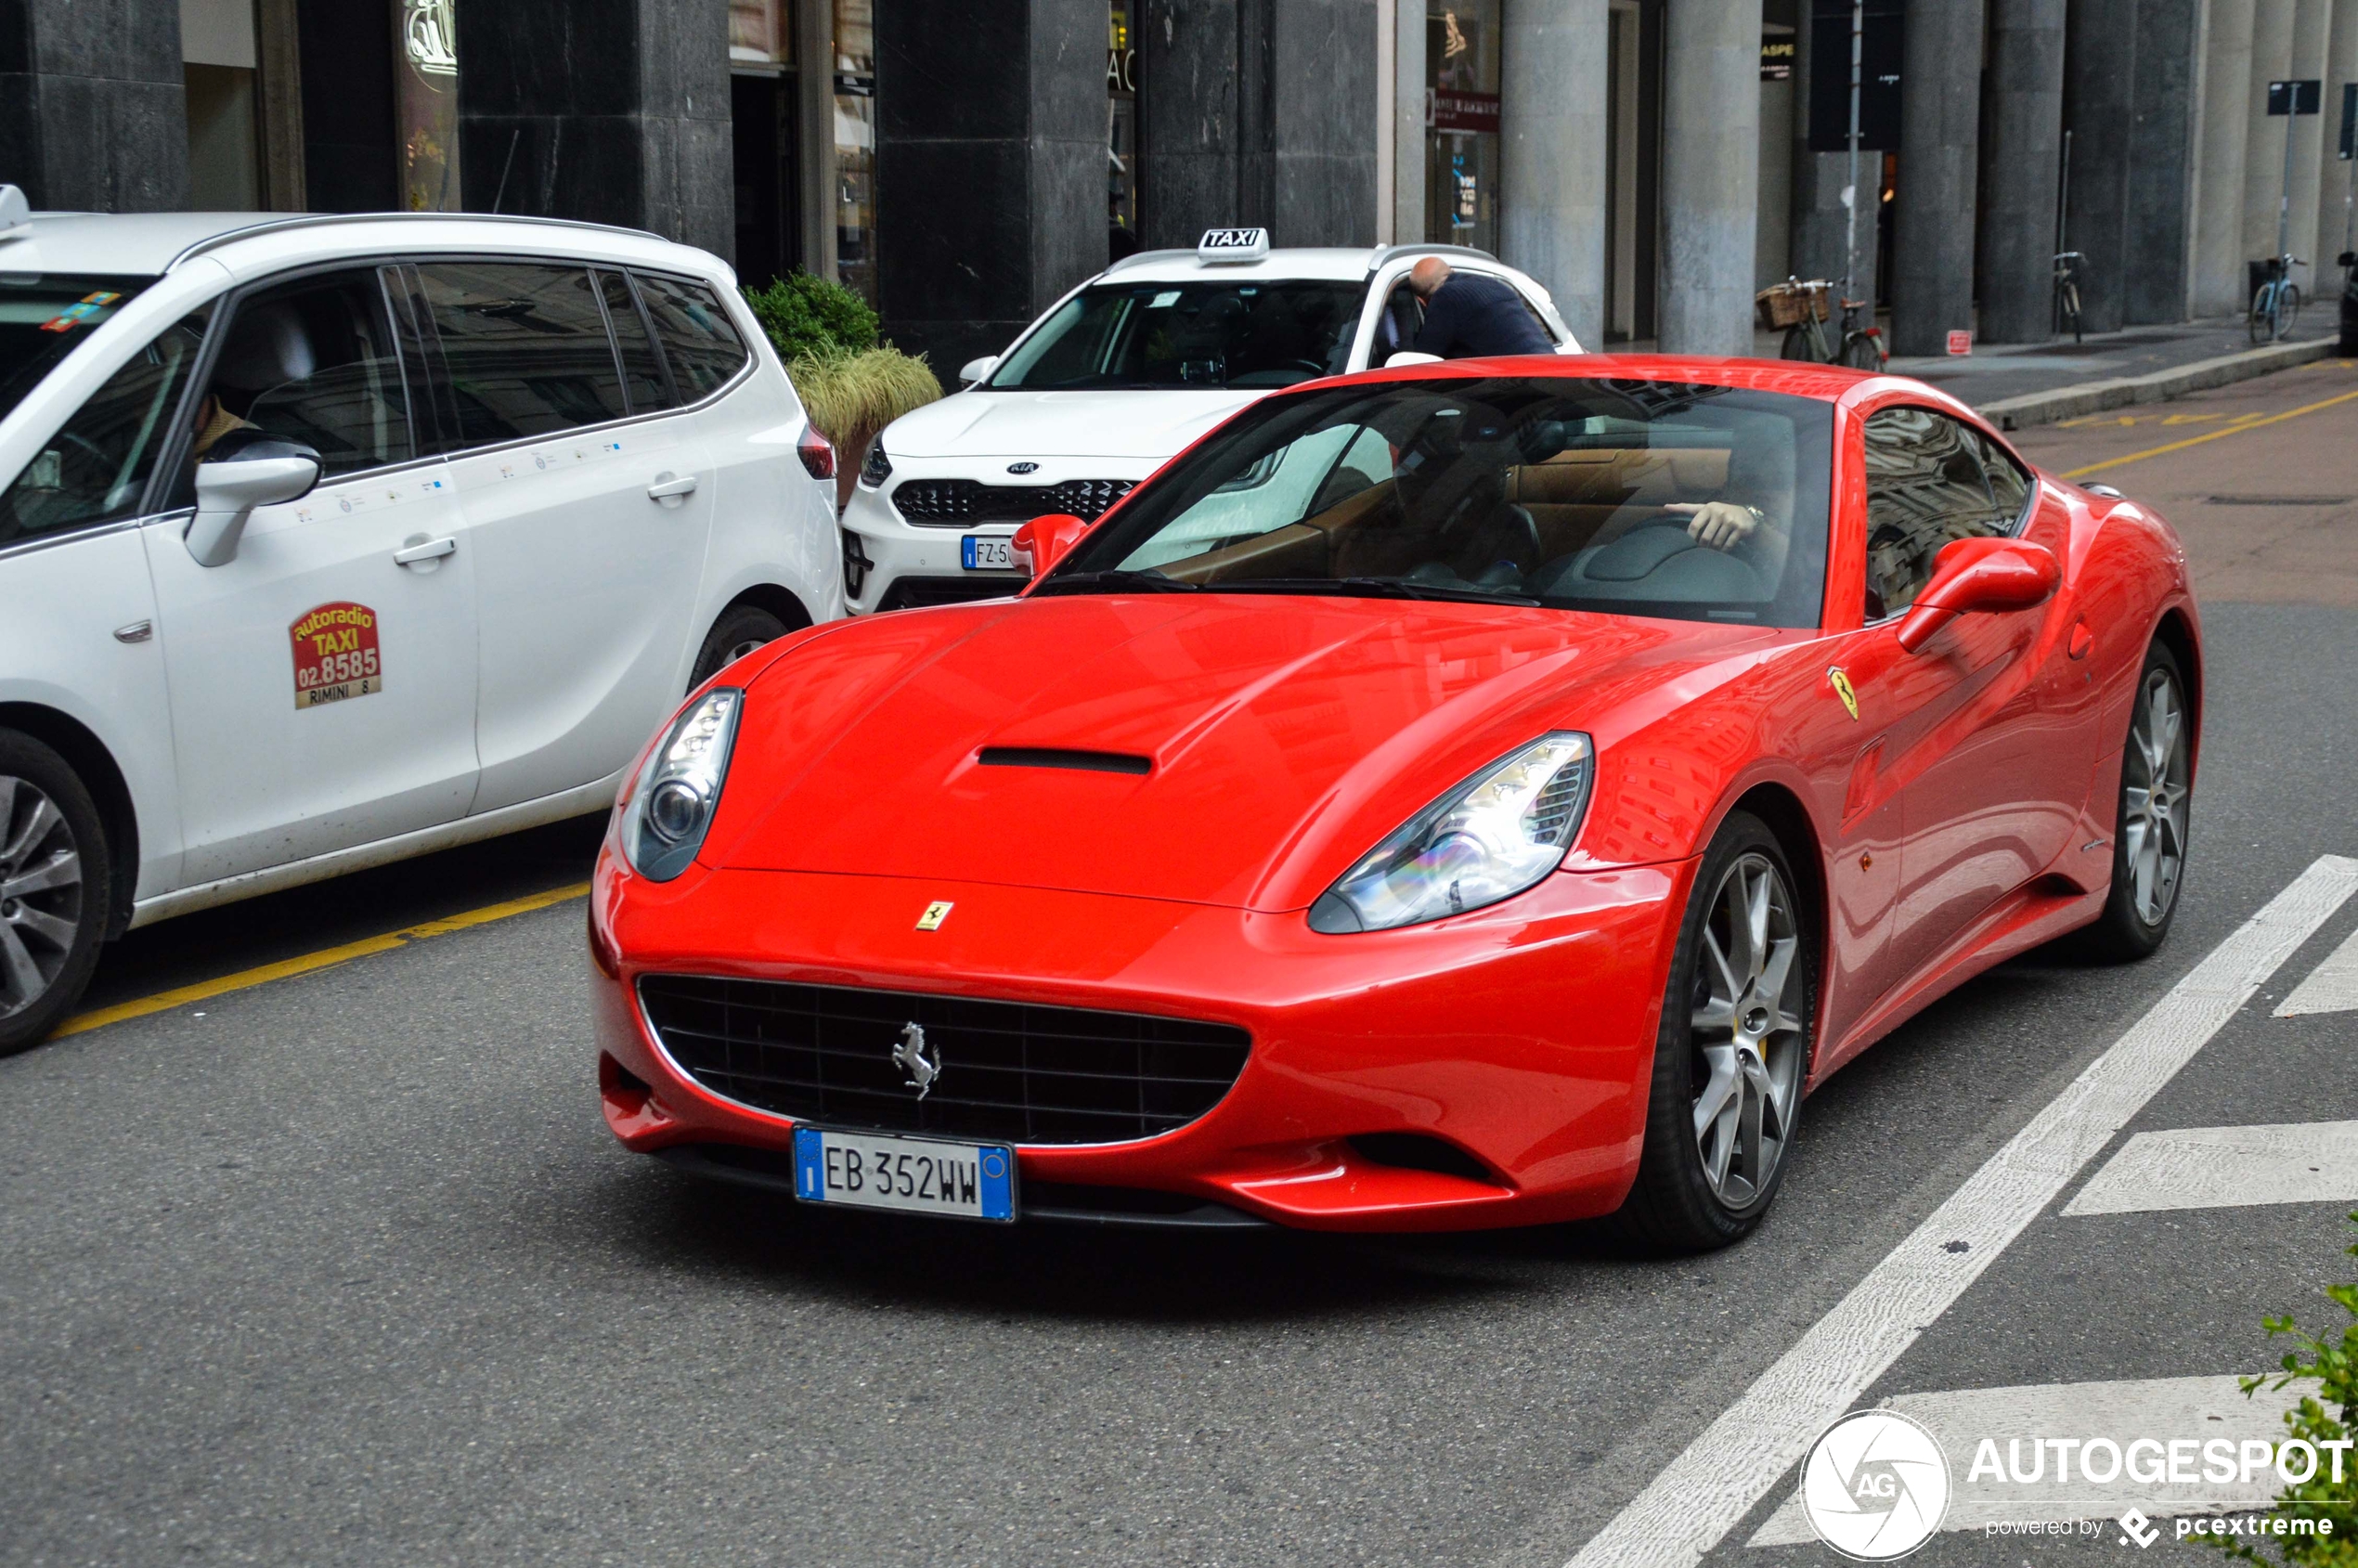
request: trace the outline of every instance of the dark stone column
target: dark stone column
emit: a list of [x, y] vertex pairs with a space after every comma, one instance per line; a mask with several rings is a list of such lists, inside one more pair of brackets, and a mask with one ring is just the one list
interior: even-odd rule
[[1980, 339], [1994, 344], [2047, 342], [2053, 328], [2053, 271], [2060, 174], [2062, 107], [2066, 46], [2066, 0], [1991, 0], [1988, 95], [1988, 177], [1980, 196]]
[[22, 187], [32, 208], [127, 212], [172, 210], [187, 206], [188, 158], [177, 0], [0, 0], [0, 178]]
[[568, 217], [645, 228], [729, 256], [734, 244], [726, 0], [500, 0], [500, 4], [457, 7], [462, 191], [467, 209]]
[[1140, 30], [1141, 198], [1144, 238], [1152, 248], [1192, 248], [1205, 227], [1265, 225], [1277, 246], [1373, 244], [1377, 215], [1377, 137], [1387, 126], [1377, 73], [1378, 0], [1149, 0]]
[[2203, 0], [2141, 0], [2136, 8], [2134, 127], [2128, 156], [2122, 319], [2129, 324], [2177, 322], [2189, 317], [2196, 117], [2196, 51], [2203, 38]]
[[1982, 0], [1911, 0], [1905, 16], [1901, 151], [1895, 197], [1893, 354], [1926, 356], [1945, 352], [1948, 332], [1973, 327], [1975, 208], [1976, 200], [1983, 19]]
[[926, 352], [946, 382], [969, 356], [1000, 351], [1042, 308], [1108, 263], [1106, 14], [1102, 0], [892, 0], [876, 7], [878, 300], [887, 333], [903, 350]]
[[2066, 124], [2072, 134], [2066, 204], [2066, 248], [2085, 253], [2079, 284], [2084, 330], [2094, 332], [2117, 330], [2124, 322], [2129, 232], [2129, 172], [2134, 126], [2136, 77], [2140, 68], [2135, 24], [2136, 0], [2069, 0], [2066, 20]]

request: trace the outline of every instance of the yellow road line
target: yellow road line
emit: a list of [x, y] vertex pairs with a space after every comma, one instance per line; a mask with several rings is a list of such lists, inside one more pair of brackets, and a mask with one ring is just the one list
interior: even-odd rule
[[2358, 392], [2351, 392], [2318, 401], [2297, 408], [2240, 422], [2229, 427], [2149, 449], [2093, 463], [2064, 473], [2061, 477], [2074, 481], [2112, 468], [2188, 448], [2195, 446], [2261, 428], [2358, 398]]
[[538, 910], [586, 895], [590, 886], [585, 882], [523, 897], [391, 932], [71, 1017], [53, 1032], [58, 1036], [73, 1034], [345, 963], [357, 958], [403, 947], [410, 942], [444, 935]]

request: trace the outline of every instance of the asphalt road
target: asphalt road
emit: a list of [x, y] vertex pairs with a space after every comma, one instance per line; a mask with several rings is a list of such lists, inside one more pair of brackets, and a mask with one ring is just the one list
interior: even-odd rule
[[[579, 902], [564, 903], [66, 1037], [0, 1065], [0, 1563], [745, 1563], [1564, 1564], [2136, 1021], [2321, 855], [2358, 855], [2358, 398], [2103, 473], [2180, 520], [2209, 600], [2209, 706], [2190, 879], [2171, 943], [2147, 964], [2102, 969], [2041, 952], [1975, 981], [1814, 1095], [1777, 1212], [1752, 1240], [1699, 1261], [1630, 1259], [1580, 1229], [1434, 1240], [1170, 1237], [893, 1223], [704, 1187], [616, 1148], [599, 1122], [586, 1037]], [[2290, 1310], [2323, 1324], [2321, 1286], [2351, 1275], [2339, 1202], [2072, 1215], [2048, 1204], [1853, 1402], [2253, 1371], [2274, 1358], [2259, 1319]], [[111, 953], [91, 1000], [98, 1007], [579, 879], [597, 827], [578, 823], [153, 928]], [[2356, 899], [2335, 908], [2086, 1168], [2092, 1173], [2144, 1131], [2358, 1120], [2352, 1014], [2274, 1019], [2268, 1012], [2358, 925]], [[2025, 443], [2053, 469], [2104, 461], [2358, 390], [2358, 371], [2319, 369], [2164, 407], [2195, 421], [2036, 430]], [[1714, 1527], [1714, 1560], [1834, 1562], [1821, 1545], [1764, 1545], [1791, 1475]], [[2113, 1535], [2038, 1541], [1948, 1531], [1919, 1556], [1937, 1564], [2130, 1551]]]

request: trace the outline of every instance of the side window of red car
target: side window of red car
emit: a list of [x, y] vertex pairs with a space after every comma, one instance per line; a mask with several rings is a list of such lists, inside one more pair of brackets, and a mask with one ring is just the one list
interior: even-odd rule
[[1864, 426], [1869, 534], [1864, 603], [1865, 619], [1874, 622], [1905, 610], [1927, 583], [1939, 551], [1952, 540], [2010, 533], [2024, 498], [2019, 475], [2007, 469], [2015, 483], [2009, 506], [1994, 492], [1981, 455], [1986, 444], [1978, 433], [1942, 414], [1920, 408], [1894, 407], [1872, 414]]

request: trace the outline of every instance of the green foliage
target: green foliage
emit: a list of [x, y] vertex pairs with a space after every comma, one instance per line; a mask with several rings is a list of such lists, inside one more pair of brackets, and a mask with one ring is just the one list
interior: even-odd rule
[[[2318, 1384], [2315, 1395], [2305, 1394], [2285, 1417], [2289, 1437], [2318, 1444], [2358, 1437], [2358, 1282], [2328, 1286], [2326, 1294], [2352, 1316], [2337, 1342], [2305, 1333], [2289, 1315], [2264, 1319], [2269, 1336], [2289, 1335], [2299, 1347], [2281, 1357], [2282, 1373], [2244, 1379], [2242, 1385], [2247, 1396], [2263, 1386], [2277, 1391], [2298, 1380]], [[2341, 1480], [2334, 1480], [2332, 1465], [2322, 1450], [2317, 1472], [2308, 1483], [2287, 1485], [2277, 1497], [2276, 1512], [2290, 1519], [2331, 1520], [2332, 1535], [2260, 1537], [2277, 1547], [2287, 1568], [2358, 1568], [2358, 1451], [2344, 1449]], [[2252, 1546], [2231, 1537], [2219, 1543], [2231, 1555], [2255, 1562], [2271, 1562]], [[2345, 1251], [2358, 1258], [2358, 1244]], [[2358, 1212], [2348, 1217], [2358, 1224]]]
[[787, 370], [813, 424], [836, 445], [845, 465], [857, 467], [871, 439], [895, 419], [944, 395], [924, 356], [910, 356], [887, 345], [862, 352], [800, 356], [788, 361]]
[[880, 322], [875, 311], [854, 291], [807, 272], [797, 271], [759, 289], [744, 288], [745, 298], [783, 360], [791, 361], [800, 356], [864, 352], [877, 347]]

